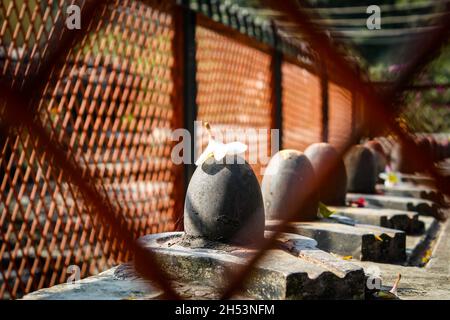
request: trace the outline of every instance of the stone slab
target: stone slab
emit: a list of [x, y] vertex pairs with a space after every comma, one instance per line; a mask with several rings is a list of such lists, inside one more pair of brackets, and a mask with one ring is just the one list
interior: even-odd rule
[[413, 265], [422, 266], [423, 264], [422, 258], [434, 240], [436, 236], [439, 231], [440, 225], [439, 221], [432, 217], [425, 216], [421, 216], [419, 218], [424, 225], [424, 232], [419, 235], [408, 235], [406, 241], [407, 265]]
[[429, 261], [425, 267], [407, 266], [361, 261], [351, 261], [354, 263], [361, 266], [366, 270], [378, 270], [382, 281], [383, 289], [389, 290], [400, 272], [402, 276], [398, 289], [399, 298], [403, 300], [450, 300], [450, 221], [443, 223], [438, 221], [439, 231], [437, 239], [431, 249], [432, 253]]
[[415, 185], [430, 186], [434, 186], [434, 181], [432, 177], [426, 175], [418, 174], [414, 174], [396, 173], [396, 174], [400, 179], [402, 181], [411, 183]]
[[366, 202], [368, 207], [373, 208], [377, 208], [392, 209], [406, 211], [414, 211], [422, 215], [427, 215], [436, 216], [440, 215], [439, 206], [435, 203], [431, 201], [422, 199], [408, 197], [390, 196], [386, 195], [368, 194], [347, 193], [346, 201], [356, 201], [361, 198], [364, 198]]
[[335, 211], [335, 214], [345, 216], [355, 220], [358, 223], [372, 225], [404, 231], [408, 234], [418, 234], [423, 232], [424, 228], [423, 222], [419, 221], [419, 215], [417, 212], [396, 210], [392, 209], [370, 208], [340, 207], [329, 206], [329, 210]]
[[65, 283], [33, 292], [23, 297], [24, 300], [113, 300], [136, 299], [157, 299], [162, 297], [162, 292], [150, 283], [134, 275], [126, 277], [122, 276], [124, 267], [120, 266], [116, 266], [97, 275], [80, 280], [78, 283], [72, 284]]
[[[318, 249], [315, 241], [296, 235], [284, 235], [279, 238], [277, 247], [268, 251], [266, 255], [258, 262], [251, 275], [244, 285], [244, 294], [255, 299], [351, 299], [362, 298], [364, 294], [365, 281], [364, 274], [361, 269], [346, 261], [339, 259]], [[202, 284], [216, 288], [218, 292], [226, 285], [228, 272], [236, 270], [246, 264], [256, 251], [250, 248], [236, 247], [210, 242], [203, 242], [197, 246], [194, 242], [187, 246], [181, 232], [146, 235], [140, 239], [141, 244], [154, 252], [158, 261], [173, 279], [185, 283], [191, 282], [195, 279], [202, 279]]]
[[[406, 258], [406, 236], [403, 231], [375, 226], [359, 224], [352, 226], [334, 222], [330, 219], [324, 219], [320, 221], [310, 222], [293, 222], [288, 225], [286, 232], [297, 234], [312, 238], [318, 242], [317, 247], [322, 250], [343, 256], [346, 256], [361, 260], [379, 261], [388, 262], [403, 262]], [[281, 222], [274, 220], [270, 220], [266, 222], [266, 230], [273, 230]]]
[[[317, 249], [315, 240], [292, 234], [281, 234], [274, 249], [270, 250], [258, 264], [245, 286], [246, 291], [233, 297], [241, 299], [359, 299], [364, 298], [365, 276], [362, 268]], [[174, 288], [184, 299], [215, 299], [220, 297], [220, 290], [225, 283], [226, 272], [242, 266], [249, 260], [256, 249], [236, 247], [203, 240], [190, 242], [190, 247], [186, 247], [186, 241], [181, 232], [147, 235], [139, 240], [144, 246], [156, 253], [156, 258], [168, 272]], [[127, 263], [110, 269], [98, 275], [81, 280], [75, 284], [61, 284], [28, 294], [23, 299], [29, 300], [52, 299], [64, 300], [81, 299], [87, 300], [146, 299], [162, 299], [162, 292], [149, 282], [144, 280], [137, 274], [132, 265]], [[266, 237], [272, 232], [266, 231]]]
[[[296, 235], [282, 234], [278, 239], [276, 246], [265, 255], [257, 265], [246, 284], [244, 293], [233, 298], [258, 299], [359, 299], [364, 298], [365, 276], [362, 268], [317, 249], [315, 240]], [[177, 292], [182, 293], [183, 298], [205, 299], [218, 298], [221, 290], [226, 283], [226, 277], [229, 272], [245, 265], [255, 252], [255, 249], [232, 246], [209, 241], [183, 238], [184, 233], [174, 232], [144, 236], [139, 240], [141, 244], [154, 252], [157, 260], [168, 273]], [[148, 282], [141, 279], [131, 265], [125, 264], [95, 276], [79, 281], [76, 285], [64, 284], [37, 291], [24, 297], [24, 299], [160, 299], [162, 293]], [[186, 291], [191, 292], [186, 297]], [[267, 231], [266, 236], [271, 234]]]
[[409, 197], [423, 199], [432, 201], [442, 206], [446, 204], [445, 200], [443, 195], [435, 189], [425, 186], [421, 186], [409, 184], [403, 184], [392, 186], [386, 186], [382, 184], [378, 184], [376, 187], [377, 191], [385, 195], [397, 196], [404, 197]]

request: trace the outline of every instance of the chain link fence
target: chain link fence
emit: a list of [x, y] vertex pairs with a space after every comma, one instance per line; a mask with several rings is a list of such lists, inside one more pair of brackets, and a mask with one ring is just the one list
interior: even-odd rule
[[[0, 84], [23, 95], [28, 102], [26, 107], [34, 122], [40, 124], [54, 143], [63, 146], [67, 160], [76, 164], [81, 175], [93, 183], [121, 219], [133, 240], [144, 234], [175, 230], [183, 213], [184, 191], [193, 165], [174, 165], [171, 160], [172, 130], [183, 127], [191, 120], [209, 121], [215, 128], [257, 129], [281, 129], [281, 147], [303, 150], [312, 142], [326, 141], [339, 146], [349, 140], [362, 119], [356, 110], [360, 107], [355, 91], [344, 85], [344, 81], [329, 80], [323, 63], [313, 58], [281, 39], [273, 26], [261, 24], [250, 14], [242, 15], [238, 7], [222, 5], [219, 1], [193, 1], [181, 4], [173, 1], [99, 1], [85, 31], [74, 45], [61, 49], [62, 40], [69, 32], [64, 25], [67, 7], [71, 5], [86, 6], [89, 1], [41, 1], [5, 0], [0, 5]], [[66, 281], [69, 265], [79, 265], [82, 277], [95, 274], [118, 263], [130, 260], [133, 254], [101, 217], [78, 185], [68, 178], [66, 170], [58, 166], [55, 154], [42, 147], [42, 142], [29, 126], [11, 126], [4, 111], [11, 106], [1, 101], [0, 123], [4, 128], [0, 136], [0, 299], [19, 298], [29, 292]], [[266, 143], [270, 151], [271, 137], [247, 141], [248, 145]], [[188, 14], [192, 18], [189, 31], [181, 21], [186, 21]], [[65, 49], [67, 54], [55, 58], [55, 53]], [[254, 170], [259, 175], [262, 164], [254, 164]]]

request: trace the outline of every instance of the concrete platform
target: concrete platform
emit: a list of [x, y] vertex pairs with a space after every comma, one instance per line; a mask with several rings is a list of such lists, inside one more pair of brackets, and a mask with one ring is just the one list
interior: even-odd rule
[[[362, 268], [317, 249], [315, 241], [301, 236], [285, 234], [278, 239], [277, 247], [268, 251], [258, 264], [244, 286], [246, 291], [234, 298], [261, 299], [363, 299], [365, 289], [365, 276]], [[171, 277], [178, 292], [193, 291], [188, 288], [197, 288], [202, 294], [200, 298], [207, 299], [219, 297], [220, 290], [225, 286], [228, 272], [246, 264], [255, 252], [255, 249], [231, 246], [203, 240], [186, 239], [181, 232], [166, 233], [149, 235], [141, 238], [140, 242], [146, 247], [154, 251], [158, 261]], [[96, 276], [88, 278], [79, 282], [79, 287], [70, 289], [70, 285], [65, 284], [37, 291], [24, 297], [24, 299], [68, 299], [81, 296], [85, 299], [127, 299], [131, 297], [141, 299], [158, 299], [161, 294], [155, 287], [141, 279], [130, 265], [123, 265]], [[192, 298], [199, 299], [199, 294], [194, 294]]]
[[403, 182], [408, 182], [415, 185], [427, 186], [431, 187], [434, 186], [434, 179], [429, 176], [421, 174], [414, 174], [396, 173], [396, 174], [400, 179]]
[[400, 230], [405, 232], [408, 234], [418, 234], [424, 232], [424, 226], [423, 222], [419, 221], [419, 215], [417, 212], [396, 210], [392, 209], [370, 208], [340, 207], [336, 207], [330, 206], [329, 209], [336, 212], [334, 214], [345, 216], [355, 220], [356, 221], [361, 224], [365, 224]]
[[385, 195], [367, 194], [347, 193], [346, 197], [347, 201], [356, 201], [361, 198], [365, 199], [368, 207], [373, 208], [393, 209], [397, 210], [408, 211], [414, 211], [422, 215], [436, 216], [440, 215], [439, 206], [435, 203], [431, 201], [422, 199], [407, 197], [389, 196]]
[[414, 185], [410, 184], [402, 184], [388, 187], [382, 184], [376, 185], [376, 190], [382, 194], [386, 195], [404, 197], [409, 197], [422, 199], [429, 200], [435, 202], [439, 205], [443, 206], [447, 204], [444, 197], [440, 192], [435, 189], [430, 187]]
[[[322, 221], [312, 222], [293, 222], [288, 225], [286, 232], [300, 235], [312, 238], [317, 241], [317, 247], [322, 250], [343, 256], [351, 257], [360, 260], [364, 260], [388, 262], [403, 262], [406, 258], [406, 236], [403, 231], [375, 226], [359, 224], [353, 226], [337, 223], [329, 219], [323, 219]], [[266, 222], [266, 230], [272, 230], [281, 222], [274, 220], [270, 220]]]
[[424, 216], [420, 216], [419, 219], [423, 223], [424, 227], [424, 231], [422, 234], [412, 235], [408, 235], [406, 241], [406, 250], [407, 258], [406, 265], [412, 265], [419, 266], [423, 265], [422, 258], [429, 246], [440, 230], [441, 225], [438, 220], [432, 217]]
[[380, 274], [382, 281], [383, 289], [389, 289], [397, 277], [400, 272], [402, 276], [398, 290], [398, 297], [403, 300], [450, 300], [450, 224], [448, 220], [446, 223], [438, 222], [439, 231], [428, 250], [427, 255], [423, 257], [426, 263], [425, 267], [395, 265], [371, 262], [366, 262], [354, 260], [352, 262], [363, 267], [366, 271], [371, 270], [377, 270]]

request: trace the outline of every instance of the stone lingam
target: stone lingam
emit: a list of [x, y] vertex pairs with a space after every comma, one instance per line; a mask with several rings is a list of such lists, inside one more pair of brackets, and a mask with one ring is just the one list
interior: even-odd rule
[[377, 182], [381, 182], [380, 178], [378, 177], [380, 173], [384, 172], [387, 164], [387, 160], [386, 155], [382, 146], [381, 143], [375, 140], [370, 140], [365, 143], [365, 147], [367, 147], [373, 154], [375, 162], [376, 172]]
[[[273, 156], [265, 172], [262, 184], [262, 188], [266, 218], [266, 230], [273, 230], [278, 227], [282, 220], [288, 218], [292, 222], [287, 223], [286, 232], [313, 238], [317, 242], [320, 249], [344, 256], [349, 256], [361, 260], [384, 261], [403, 261], [405, 257], [405, 233], [398, 230], [384, 228], [376, 226], [358, 224], [353, 222], [349, 226], [347, 218], [345, 224], [335, 219], [325, 218], [319, 218], [318, 213], [320, 193], [312, 191], [315, 183], [317, 183], [314, 168], [306, 155], [296, 150], [282, 150]], [[342, 181], [331, 181], [330, 185], [336, 186], [341, 185], [341, 189], [334, 196], [326, 187], [323, 194], [336, 204], [341, 204], [345, 199], [345, 183], [342, 187]], [[319, 144], [316, 151], [322, 155], [333, 156], [333, 151], [323, 144]], [[322, 161], [322, 157], [317, 155], [313, 149], [307, 152], [315, 159]], [[340, 178], [345, 180], [345, 175], [341, 173]]]
[[241, 161], [243, 164], [228, 164], [215, 161], [207, 161], [195, 170], [188, 187], [185, 201], [184, 214], [184, 228], [186, 235], [195, 238], [203, 238], [211, 241], [232, 242], [239, 244], [248, 244], [261, 242], [264, 236], [264, 209], [258, 180], [249, 164], [236, 157], [232, 161]]
[[[258, 181], [250, 165], [237, 155], [223, 163], [211, 157], [197, 167], [189, 183], [185, 201], [184, 220], [185, 232], [165, 233], [145, 236], [140, 240], [143, 245], [155, 251], [159, 261], [172, 278], [184, 282], [199, 281], [219, 290], [227, 285], [227, 274], [245, 265], [257, 250], [256, 245], [271, 233], [264, 231], [265, 220], [262, 194]], [[361, 298], [364, 290], [364, 273], [361, 269], [345, 261], [339, 260], [325, 252], [318, 250], [316, 241], [302, 236], [282, 234], [275, 245], [255, 267], [251, 276], [244, 285], [244, 295], [251, 298], [274, 299], [341, 298]]]
[[[341, 216], [345, 216], [355, 220], [357, 222], [363, 224], [373, 225], [405, 231], [406, 233], [415, 234], [423, 230], [423, 225], [418, 218], [418, 213], [414, 212], [389, 209], [362, 208], [347, 206], [346, 202], [347, 184], [347, 175], [345, 166], [343, 161], [334, 147], [327, 143], [316, 143], [311, 145], [305, 150], [305, 154], [311, 162], [315, 171], [324, 170], [321, 172], [328, 172], [325, 185], [321, 186], [320, 191], [320, 201], [329, 206], [330, 209], [335, 212], [334, 215]], [[336, 163], [335, 167], [331, 167], [332, 163]]]
[[442, 215], [438, 204], [432, 201], [418, 198], [397, 196], [385, 195], [376, 190], [376, 166], [374, 157], [368, 148], [360, 145], [356, 145], [348, 152], [345, 158], [345, 163], [348, 179], [347, 190], [348, 192], [346, 198], [348, 202], [363, 202], [363, 206], [376, 208], [393, 209], [405, 211], [413, 211], [423, 215], [430, 215], [438, 218]]
[[[236, 155], [224, 163], [209, 156], [204, 163], [198, 165], [190, 181], [186, 195], [184, 217], [185, 232], [171, 232], [146, 235], [138, 240], [143, 247], [153, 252], [156, 260], [168, 276], [176, 290], [185, 298], [215, 299], [220, 297], [220, 293], [229, 283], [228, 277], [245, 266], [257, 251], [257, 242], [274, 234], [264, 230], [265, 220], [262, 194], [258, 181], [249, 164]], [[257, 299], [364, 299], [366, 281], [363, 269], [348, 261], [345, 261], [318, 249], [316, 240], [298, 235], [281, 234], [274, 245], [254, 267], [242, 290], [233, 298]], [[162, 293], [153, 288], [143, 288], [143, 281], [130, 264], [123, 264], [105, 273], [80, 281], [77, 289], [67, 289], [67, 285], [61, 285], [29, 295], [27, 299], [60, 299], [77, 296], [86, 289], [90, 299], [95, 291], [96, 298], [126, 299], [130, 297], [141, 299], [159, 299]], [[104, 282], [108, 287], [101, 287]]]

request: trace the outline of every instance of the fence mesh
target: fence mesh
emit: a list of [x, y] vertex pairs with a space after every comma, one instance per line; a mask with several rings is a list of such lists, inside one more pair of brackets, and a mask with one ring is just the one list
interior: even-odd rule
[[[32, 80], [42, 66], [54, 65], [49, 80], [31, 99], [29, 112], [46, 128], [52, 140], [66, 146], [67, 158], [78, 163], [82, 171], [80, 175], [87, 176], [125, 218], [130, 233], [136, 238], [144, 234], [174, 230], [183, 200], [183, 168], [171, 162], [171, 130], [182, 125], [180, 73], [178, 58], [183, 44], [177, 41], [184, 32], [175, 20], [177, 8], [171, 1], [114, 0], [95, 11], [94, 21], [82, 41], [70, 49], [68, 56], [56, 61], [48, 61], [64, 32], [67, 7], [72, 4], [83, 5], [86, 0], [3, 0], [0, 4], [0, 82], [19, 90]], [[105, 222], [100, 220], [76, 186], [68, 182], [61, 168], [54, 165], [52, 156], [26, 126], [0, 136], [0, 299], [19, 297], [28, 292], [66, 281], [68, 265], [77, 265], [81, 270], [81, 277], [97, 273], [112, 265], [130, 258]], [[213, 130], [236, 129], [235, 136], [223, 138], [242, 141], [250, 146], [246, 158], [251, 160], [256, 174], [261, 179], [262, 162], [269, 156], [271, 141], [268, 131], [277, 121], [274, 78], [273, 50], [265, 50], [225, 31], [200, 23], [196, 28], [197, 119], [210, 122]], [[329, 81], [328, 102], [328, 128], [324, 117], [320, 75], [285, 60], [281, 68], [282, 127], [284, 147], [302, 150], [312, 143], [320, 141], [324, 132], [328, 132], [329, 143], [344, 146], [363, 117], [362, 110], [355, 108], [352, 91]], [[230, 18], [228, 24], [246, 35], [265, 43], [264, 48], [270, 43], [272, 28], [257, 26], [249, 16], [241, 17], [236, 13], [231, 14], [217, 1], [201, 1], [203, 11], [214, 11], [213, 18]]]
[[[113, 1], [111, 5], [102, 8], [82, 43], [72, 49], [67, 60], [57, 64], [45, 89], [36, 99], [36, 120], [44, 123], [54, 139], [67, 146], [68, 156], [76, 160], [104, 190], [110, 200], [126, 218], [130, 232], [136, 237], [144, 234], [173, 230], [176, 218], [174, 210], [176, 201], [180, 199], [176, 187], [177, 168], [171, 162], [171, 129], [174, 125], [174, 85], [172, 73], [174, 66], [174, 23], [171, 8], [167, 6], [161, 7], [138, 1]], [[1, 136], [0, 179], [1, 183], [0, 222], [1, 229], [0, 254], [2, 261], [0, 268], [0, 298], [16, 298], [25, 293], [65, 281], [68, 265], [78, 265], [82, 277], [95, 274], [112, 264], [129, 259], [105, 227], [95, 218], [77, 190], [65, 181], [62, 171], [51, 165], [52, 161], [41, 149], [38, 153], [36, 139], [24, 128], [17, 131], [15, 140]], [[39, 49], [42, 43], [52, 42], [44, 30], [56, 30], [67, 1], [55, 1], [43, 11], [38, 2], [7, 1], [2, 3], [2, 15], [9, 17], [2, 25], [0, 37], [3, 49], [2, 75], [16, 81], [32, 72], [30, 60], [38, 66], [45, 54], [45, 49]]]
[[257, 159], [256, 163], [251, 163], [256, 175], [261, 178], [261, 158], [257, 153], [269, 156], [270, 148], [270, 137], [268, 131], [272, 125], [271, 59], [270, 55], [259, 50], [245, 45], [224, 35], [200, 25], [196, 31], [197, 55], [197, 72], [198, 94], [197, 98], [198, 110], [198, 120], [210, 122], [213, 128], [220, 132], [224, 129], [250, 130], [236, 136], [235, 139], [248, 144], [249, 149], [246, 155], [247, 159]]
[[311, 144], [322, 141], [322, 102], [320, 78], [306, 69], [289, 62], [284, 62], [282, 66], [282, 95], [283, 139], [283, 148], [292, 149], [296, 149], [302, 151]]
[[328, 137], [329, 143], [335, 146], [342, 145], [351, 138], [353, 131], [353, 118], [352, 95], [351, 91], [330, 81], [328, 94], [329, 100], [329, 114]]

